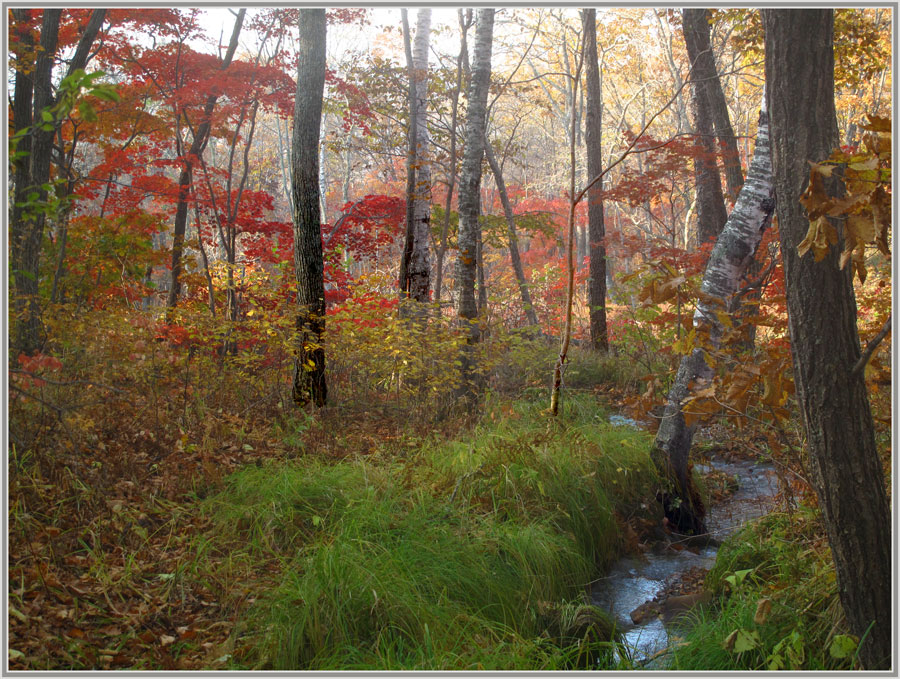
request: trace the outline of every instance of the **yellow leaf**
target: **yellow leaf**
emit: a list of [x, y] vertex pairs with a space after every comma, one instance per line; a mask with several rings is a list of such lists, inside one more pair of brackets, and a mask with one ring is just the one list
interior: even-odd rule
[[845, 228], [854, 238], [858, 243], [870, 243], [874, 242], [876, 234], [875, 223], [871, 215], [851, 215], [847, 218]]
[[724, 311], [717, 311], [716, 316], [720, 324], [724, 327], [729, 329], [733, 327], [733, 323], [730, 314]]
[[834, 165], [828, 165], [821, 163], [815, 163], [808, 161], [811, 167], [811, 173], [816, 173], [821, 175], [825, 177], [831, 177], [833, 171], [835, 167]]
[[871, 157], [863, 161], [855, 162], [849, 164], [849, 168], [855, 171], [861, 172], [873, 170], [878, 167], [879, 161], [877, 157]]

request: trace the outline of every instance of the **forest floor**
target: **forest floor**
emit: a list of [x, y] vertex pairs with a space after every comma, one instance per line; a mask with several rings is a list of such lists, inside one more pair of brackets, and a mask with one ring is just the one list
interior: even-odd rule
[[[11, 456], [9, 483], [9, 670], [113, 669], [194, 670], [315, 667], [328, 669], [399, 668], [430, 669], [567, 668], [584, 662], [558, 616], [548, 623], [546, 606], [575, 606], [564, 596], [626, 549], [653, 521], [647, 435], [609, 427], [608, 415], [625, 396], [618, 387], [606, 386], [568, 397], [558, 430], [541, 423], [542, 404], [501, 397], [486, 405], [475, 434], [470, 416], [443, 422], [439, 435], [390, 406], [332, 407], [287, 427], [243, 417], [215, 447], [191, 445], [184, 437], [159, 440], [146, 429], [100, 440], [89, 456], [74, 450]], [[267, 618], [287, 586], [305, 601], [321, 583], [287, 582], [286, 573], [324, 558], [329, 547], [346, 548], [345, 561], [360, 538], [358, 531], [385, 553], [394, 547], [417, 553], [416, 533], [457, 551], [460, 571], [471, 570], [471, 583], [457, 573], [435, 574], [433, 598], [442, 615], [417, 614], [418, 599], [405, 600], [375, 591], [353, 611], [377, 624], [405, 628], [404, 635], [384, 643], [379, 632], [336, 617], [348, 606], [316, 589], [321, 620]], [[726, 551], [728, 567], [705, 577], [716, 593], [728, 592], [727, 573], [766, 565], [778, 578], [756, 580], [757, 596], [748, 589], [744, 609], [754, 607], [766, 586], [784, 593], [797, 568], [781, 568], [800, 552], [820, 579], [820, 607], [810, 606], [825, 638], [833, 639], [841, 626], [824, 536], [813, 512], [800, 521], [776, 519], [768, 536], [758, 531], [754, 549]], [[746, 450], [753, 436], [714, 426], [707, 445]], [[716, 655], [704, 669], [763, 667], [773, 654], [760, 650], [760, 659]], [[472, 626], [470, 647], [440, 647], [436, 627]], [[306, 655], [277, 658], [270, 650], [295, 634], [314, 648]], [[499, 566], [509, 570], [509, 590], [479, 591]], [[495, 619], [476, 620], [477, 597], [496, 598]], [[679, 593], [695, 590], [703, 574], [687, 573], [671, 585]], [[528, 606], [531, 622], [515, 631], [509, 611]], [[348, 656], [356, 634], [374, 647], [370, 655]], [[726, 479], [707, 478], [711, 497], [729, 492]], [[345, 638], [320, 640], [320, 625], [335, 625]], [[444, 522], [476, 545], [473, 552], [445, 532]], [[418, 560], [414, 553], [400, 565], [421, 581]], [[428, 652], [402, 647], [423, 631]], [[771, 554], [771, 532], [794, 547]], [[683, 650], [675, 661], [679, 668], [692, 666]], [[465, 605], [448, 600], [467, 587]], [[783, 624], [771, 637], [769, 651], [779, 640]], [[368, 516], [354, 516], [353, 506], [363, 507]], [[385, 582], [389, 591], [409, 584]], [[561, 525], [567, 541], [556, 541]], [[814, 643], [808, 628], [803, 643]], [[386, 502], [391, 512], [377, 515]]]

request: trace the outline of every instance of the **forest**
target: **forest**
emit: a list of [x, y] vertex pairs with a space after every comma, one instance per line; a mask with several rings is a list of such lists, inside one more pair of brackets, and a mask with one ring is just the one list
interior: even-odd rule
[[617, 671], [897, 670], [892, 437], [892, 6], [827, 9], [486, 7], [8, 8], [6, 480], [6, 670]]

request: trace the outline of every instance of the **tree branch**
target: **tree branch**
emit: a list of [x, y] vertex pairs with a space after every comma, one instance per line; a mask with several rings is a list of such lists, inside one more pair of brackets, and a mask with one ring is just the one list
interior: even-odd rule
[[854, 379], [865, 367], [875, 350], [891, 330], [892, 314], [890, 314], [884, 324], [882, 328], [874, 338], [869, 341], [859, 360], [853, 368], [851, 372], [851, 379]]

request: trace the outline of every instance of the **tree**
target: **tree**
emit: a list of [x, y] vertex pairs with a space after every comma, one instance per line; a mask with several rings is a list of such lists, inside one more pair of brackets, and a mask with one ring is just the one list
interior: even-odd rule
[[507, 225], [508, 248], [515, 277], [518, 285], [524, 311], [530, 325], [539, 331], [539, 323], [531, 297], [522, 263], [518, 245], [518, 238], [513, 210], [509, 197], [501, 166], [497, 160], [490, 143], [485, 141], [485, 154], [494, 177]]
[[[29, 10], [11, 10], [18, 28], [14, 50], [17, 60], [12, 121], [16, 139], [18, 156], [14, 161], [14, 179], [15, 193], [10, 232], [12, 269], [16, 293], [16, 309], [19, 314], [13, 346], [17, 352], [30, 354], [39, 349], [41, 328], [39, 303], [40, 255], [49, 204], [49, 189], [53, 161], [54, 139], [61, 121], [56, 119], [50, 108], [58, 104], [54, 95], [53, 68], [58, 47], [62, 9], [44, 9], [41, 21], [39, 52], [32, 72], [27, 66], [28, 54], [35, 46], [28, 27]], [[62, 82], [84, 69], [91, 56], [91, 48], [105, 20], [106, 9], [93, 10], [85, 26], [79, 27], [81, 35]], [[56, 197], [66, 199], [65, 190]]]
[[452, 199], [457, 179], [457, 134], [459, 114], [459, 98], [464, 86], [464, 72], [468, 72], [468, 51], [467, 34], [473, 23], [473, 12], [471, 8], [464, 10], [458, 9], [458, 21], [460, 29], [460, 49], [457, 55], [456, 62], [455, 84], [450, 93], [451, 117], [448, 132], [449, 139], [447, 188], [444, 207], [444, 216], [439, 241], [436, 246], [434, 300], [439, 303], [441, 298], [443, 277], [443, 263], [447, 248], [450, 228]]
[[[479, 223], [481, 171], [484, 152], [488, 89], [490, 85], [494, 9], [479, 8], [476, 15], [475, 39], [471, 79], [468, 91], [468, 104], [465, 129], [465, 147], [460, 171], [458, 256], [456, 266], [456, 284], [458, 295], [458, 318], [466, 333], [468, 345], [477, 342], [479, 338], [479, 329], [475, 320], [478, 313], [475, 294], [477, 255], [480, 231]], [[468, 353], [464, 351], [463, 364], [464, 381], [469, 385], [471, 368]]]
[[430, 278], [429, 245], [431, 209], [431, 171], [429, 157], [429, 135], [426, 123], [426, 104], [428, 88], [428, 59], [431, 13], [430, 8], [421, 8], [418, 12], [414, 45], [410, 53], [408, 23], [403, 9], [404, 36], [409, 60], [410, 116], [408, 171], [409, 184], [407, 202], [409, 215], [407, 219], [408, 227], [401, 265], [400, 283], [401, 297], [407, 297], [420, 303], [429, 302]]
[[297, 89], [294, 113], [292, 149], [292, 182], [294, 238], [294, 266], [297, 283], [297, 330], [299, 334], [295, 364], [292, 396], [295, 403], [302, 406], [311, 401], [318, 407], [324, 406], [327, 399], [325, 368], [325, 354], [322, 339], [325, 328], [325, 314], [324, 265], [322, 244], [319, 185], [319, 144], [326, 66], [326, 33], [325, 10], [300, 8]]
[[[715, 131], [712, 112], [709, 78], [718, 80], [709, 44], [709, 30], [705, 10], [684, 9], [683, 14], [685, 43], [692, 67], [691, 78], [691, 100], [694, 123], [694, 134], [702, 153], [694, 159], [694, 169], [697, 198], [698, 242], [704, 243], [718, 236], [724, 227], [727, 217], [720, 176], [716, 160]], [[711, 75], [709, 69], [711, 63]]]
[[[604, 211], [602, 199], [603, 182], [601, 178], [588, 192], [588, 236], [589, 270], [588, 297], [591, 343], [594, 349], [605, 352], [609, 350], [606, 316], [606, 257]], [[585, 141], [587, 152], [587, 178], [591, 179], [602, 173], [602, 95], [596, 36], [596, 9], [583, 9], [586, 86]]]
[[705, 533], [704, 508], [693, 486], [689, 472], [689, 455], [696, 422], [685, 417], [685, 405], [708, 385], [714, 374], [708, 350], [717, 349], [725, 328], [721, 316], [730, 310], [731, 302], [770, 222], [774, 207], [768, 115], [764, 104], [761, 111], [754, 155], [747, 180], [720, 236], [710, 255], [702, 281], [701, 294], [693, 319], [694, 332], [697, 339], [691, 351], [682, 358], [669, 394], [655, 442], [654, 458], [657, 465], [672, 483], [672, 489], [663, 494], [664, 509], [669, 520], [681, 533]]
[[707, 109], [713, 124], [716, 137], [723, 148], [723, 162], [725, 173], [727, 192], [732, 201], [736, 199], [743, 184], [743, 178], [736, 138], [731, 123], [726, 100], [710, 43], [709, 11], [705, 9], [686, 9], [682, 13], [685, 42], [692, 67], [692, 80], [694, 87], [702, 92], [707, 101]]
[[853, 370], [861, 354], [856, 324], [856, 306], [851, 281], [852, 267], [838, 268], [838, 248], [832, 248], [823, 262], [799, 256], [797, 248], [809, 229], [811, 219], [799, 202], [810, 181], [810, 163], [825, 160], [839, 142], [834, 96], [833, 10], [821, 10], [762, 10], [765, 33], [765, 72], [771, 111], [778, 219], [785, 276], [794, 376], [806, 436], [813, 477], [835, 564], [841, 600], [851, 631], [862, 639], [859, 658], [867, 669], [890, 669], [892, 648], [891, 525], [884, 476], [875, 442], [873, 422], [862, 372]]
[[[167, 316], [176, 305], [180, 292], [180, 278], [189, 204], [189, 195], [192, 188], [194, 166], [200, 162], [208, 141], [212, 124], [212, 115], [218, 99], [218, 94], [210, 94], [206, 100], [201, 119], [187, 122], [193, 131], [193, 138], [189, 151], [181, 154], [183, 163], [178, 182], [179, 192], [174, 221], [170, 281], [167, 302]], [[221, 71], [226, 70], [230, 65], [238, 45], [238, 41], [246, 10], [241, 8], [237, 15], [228, 48], [221, 64]]]

